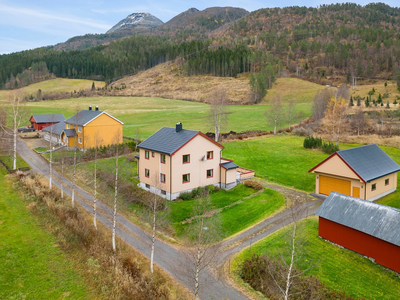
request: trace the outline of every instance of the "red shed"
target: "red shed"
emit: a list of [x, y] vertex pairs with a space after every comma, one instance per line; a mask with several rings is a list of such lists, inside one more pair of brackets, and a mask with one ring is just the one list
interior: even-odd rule
[[375, 262], [380, 264], [395, 271], [400, 272], [400, 210], [395, 208], [368, 201], [334, 192], [332, 192], [326, 199], [316, 213], [319, 217], [319, 236], [330, 241], [368, 257], [373, 258]]
[[30, 119], [31, 127], [35, 129], [37, 131], [42, 130], [42, 129], [52, 125], [66, 120], [63, 114], [42, 114], [40, 115], [32, 115]]

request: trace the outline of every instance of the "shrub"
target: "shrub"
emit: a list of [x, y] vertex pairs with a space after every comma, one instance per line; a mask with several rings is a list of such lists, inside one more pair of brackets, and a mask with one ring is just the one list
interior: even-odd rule
[[193, 199], [192, 194], [191, 192], [182, 192], [184, 193], [180, 193], [179, 198], [180, 198], [185, 201], [187, 200], [191, 200]]
[[192, 195], [192, 199], [200, 197], [204, 195], [206, 190], [205, 188], [201, 187], [196, 187], [198, 188], [194, 188], [191, 193]]
[[262, 184], [256, 181], [250, 180], [245, 180], [244, 183], [246, 186], [252, 188], [256, 190], [261, 190], [263, 188]]
[[311, 136], [306, 138], [305, 137], [303, 144], [304, 148], [311, 149], [317, 149], [321, 148], [322, 144], [322, 139], [320, 138], [315, 138]]
[[209, 185], [205, 187], [205, 188], [209, 194], [212, 194], [216, 192], [216, 187], [213, 185]]
[[334, 144], [335, 143], [327, 142], [329, 143], [323, 142], [322, 145], [322, 149], [324, 153], [331, 154], [337, 151], [339, 151], [339, 146]]
[[299, 127], [293, 130], [293, 131], [295, 135], [300, 136], [311, 136], [312, 134], [312, 130], [309, 128]]

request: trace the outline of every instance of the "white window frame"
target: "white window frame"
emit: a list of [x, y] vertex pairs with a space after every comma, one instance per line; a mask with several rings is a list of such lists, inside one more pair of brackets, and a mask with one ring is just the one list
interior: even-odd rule
[[78, 132], [81, 133], [82, 131], [82, 126], [78, 126]]
[[66, 129], [70, 129], [70, 128], [69, 124], [66, 124]]
[[82, 144], [82, 138], [80, 137], [78, 137], [78, 143], [81, 144]]

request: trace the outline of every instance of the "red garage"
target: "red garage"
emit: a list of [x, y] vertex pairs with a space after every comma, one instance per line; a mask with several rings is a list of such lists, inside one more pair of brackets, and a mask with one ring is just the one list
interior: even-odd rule
[[375, 262], [400, 273], [400, 210], [395, 208], [368, 201], [334, 192], [332, 192], [326, 199], [316, 213], [319, 217], [319, 236], [330, 241], [368, 257], [373, 258]]
[[42, 130], [42, 129], [52, 125], [66, 120], [63, 114], [42, 114], [40, 115], [32, 115], [30, 119], [31, 127], [35, 129], [37, 131]]

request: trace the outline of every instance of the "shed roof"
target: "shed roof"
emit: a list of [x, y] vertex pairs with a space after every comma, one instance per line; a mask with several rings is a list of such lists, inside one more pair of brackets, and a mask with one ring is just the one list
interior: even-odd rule
[[392, 173], [400, 171], [400, 166], [379, 147], [375, 143], [370, 145], [362, 146], [344, 150], [337, 151], [322, 162], [310, 170], [309, 173], [315, 169], [336, 154], [365, 182], [368, 182]]
[[317, 211], [316, 215], [340, 224], [357, 230], [396, 245], [400, 247], [400, 210], [395, 208], [360, 199], [335, 192], [332, 192], [325, 200]]
[[76, 132], [75, 129], [64, 129], [63, 131], [67, 137], [72, 137], [76, 136]]
[[52, 132], [53, 134], [60, 135], [64, 131], [65, 127], [65, 121], [61, 121], [61, 122], [55, 124], [47, 127], [42, 130], [43, 131], [51, 133]]
[[168, 155], [172, 155], [197, 135], [201, 135], [212, 142], [223, 148], [223, 146], [207, 137], [199, 131], [183, 129], [178, 132], [177, 133], [176, 128], [167, 127], [163, 127], [144, 141], [138, 145], [138, 147], [144, 149], [161, 153]]
[[36, 115], [32, 115], [36, 123], [53, 123], [60, 122], [66, 120], [66, 119], [63, 114], [34, 114]]
[[82, 110], [70, 118], [65, 121], [67, 123], [80, 126], [84, 126], [101, 115], [105, 114], [122, 124], [124, 123], [104, 111], [92, 110]]
[[220, 165], [227, 170], [234, 169], [238, 168], [239, 166], [233, 162], [224, 162], [226, 163], [221, 163]]

